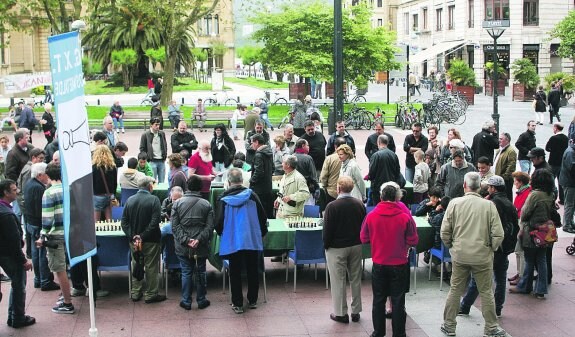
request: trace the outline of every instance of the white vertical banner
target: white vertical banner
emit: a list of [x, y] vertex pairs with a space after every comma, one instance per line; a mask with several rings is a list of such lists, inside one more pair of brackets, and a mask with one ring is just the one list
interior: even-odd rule
[[67, 252], [72, 266], [96, 254], [96, 242], [95, 225], [93, 215], [93, 196], [92, 173], [89, 130], [87, 112], [85, 107], [84, 88], [84, 80], [82, 68], [82, 53], [77, 31], [48, 37], [53, 91], [54, 95], [61, 166], [62, 166], [62, 181], [64, 193], [64, 224]]

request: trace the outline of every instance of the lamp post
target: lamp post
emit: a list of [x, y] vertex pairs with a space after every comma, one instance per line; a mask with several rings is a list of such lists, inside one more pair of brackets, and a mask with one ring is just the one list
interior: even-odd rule
[[331, 114], [331, 118], [328, 118], [328, 132], [331, 133], [335, 132], [335, 122], [338, 120], [343, 120], [343, 109], [344, 111], [343, 100], [344, 91], [343, 84], [344, 83], [343, 76], [343, 51], [342, 28], [342, 4], [341, 0], [334, 0], [334, 49], [333, 53], [334, 67], [334, 106]]
[[492, 91], [493, 95], [493, 109], [492, 118], [495, 123], [497, 133], [499, 133], [499, 118], [500, 116], [498, 110], [498, 93], [497, 86], [499, 74], [498, 73], [498, 62], [497, 43], [497, 39], [505, 32], [505, 28], [510, 26], [509, 20], [491, 20], [483, 22], [483, 28], [487, 29], [487, 32], [493, 40], [493, 62], [494, 66]]

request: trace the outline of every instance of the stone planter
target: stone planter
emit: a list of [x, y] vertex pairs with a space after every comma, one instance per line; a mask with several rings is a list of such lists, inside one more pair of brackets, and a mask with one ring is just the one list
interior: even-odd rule
[[[498, 96], [505, 96], [506, 79], [499, 79], [497, 82], [497, 88]], [[493, 96], [493, 80], [485, 80], [485, 95]]]
[[532, 101], [534, 96], [536, 92], [535, 88], [526, 88], [524, 84], [514, 83], [512, 89], [512, 100], [515, 101]]
[[[325, 85], [326, 98], [334, 99], [335, 96], [334, 91], [334, 85], [326, 82]], [[344, 82], [343, 87], [344, 93], [344, 97], [347, 93], [347, 82]]]
[[474, 105], [475, 87], [471, 86], [460, 86], [454, 85], [453, 88], [453, 92], [457, 91], [461, 93], [467, 100], [469, 105]]

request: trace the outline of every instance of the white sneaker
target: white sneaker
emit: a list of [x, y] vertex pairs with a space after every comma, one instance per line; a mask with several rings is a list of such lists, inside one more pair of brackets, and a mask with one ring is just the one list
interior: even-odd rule
[[119, 129], [116, 129], [116, 133], [119, 133]]
[[123, 127], [122, 129], [122, 133], [125, 133], [125, 129]]

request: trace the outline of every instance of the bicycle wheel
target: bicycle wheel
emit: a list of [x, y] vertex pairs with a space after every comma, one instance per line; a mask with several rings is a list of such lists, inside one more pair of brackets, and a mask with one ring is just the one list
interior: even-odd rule
[[464, 113], [452, 124], [458, 125], [462, 125], [466, 120], [466, 114]]
[[394, 125], [399, 128], [402, 128], [403, 120], [403, 119], [400, 114], [396, 114], [395, 117], [394, 121]]
[[225, 106], [230, 106], [228, 105], [235, 106], [238, 104], [237, 100], [232, 98], [228, 98], [225, 102]]
[[286, 117], [283, 117], [279, 124], [277, 126], [278, 129], [282, 129], [289, 121], [289, 117], [288, 116], [284, 116]]
[[207, 105], [212, 106], [217, 104], [215, 103], [217, 103], [215, 99], [211, 98], [208, 98], [204, 100], [204, 105]]
[[288, 101], [284, 98], [279, 98], [272, 104], [275, 105], [287, 105], [288, 103]]
[[364, 103], [366, 102], [366, 98], [362, 95], [357, 95], [357, 97], [356, 95], [352, 101], [352, 103]]
[[364, 112], [363, 110], [364, 116], [364, 125], [363, 125], [365, 129], [370, 130], [372, 129], [374, 123], [375, 117], [373, 113], [369, 111], [365, 110]]

